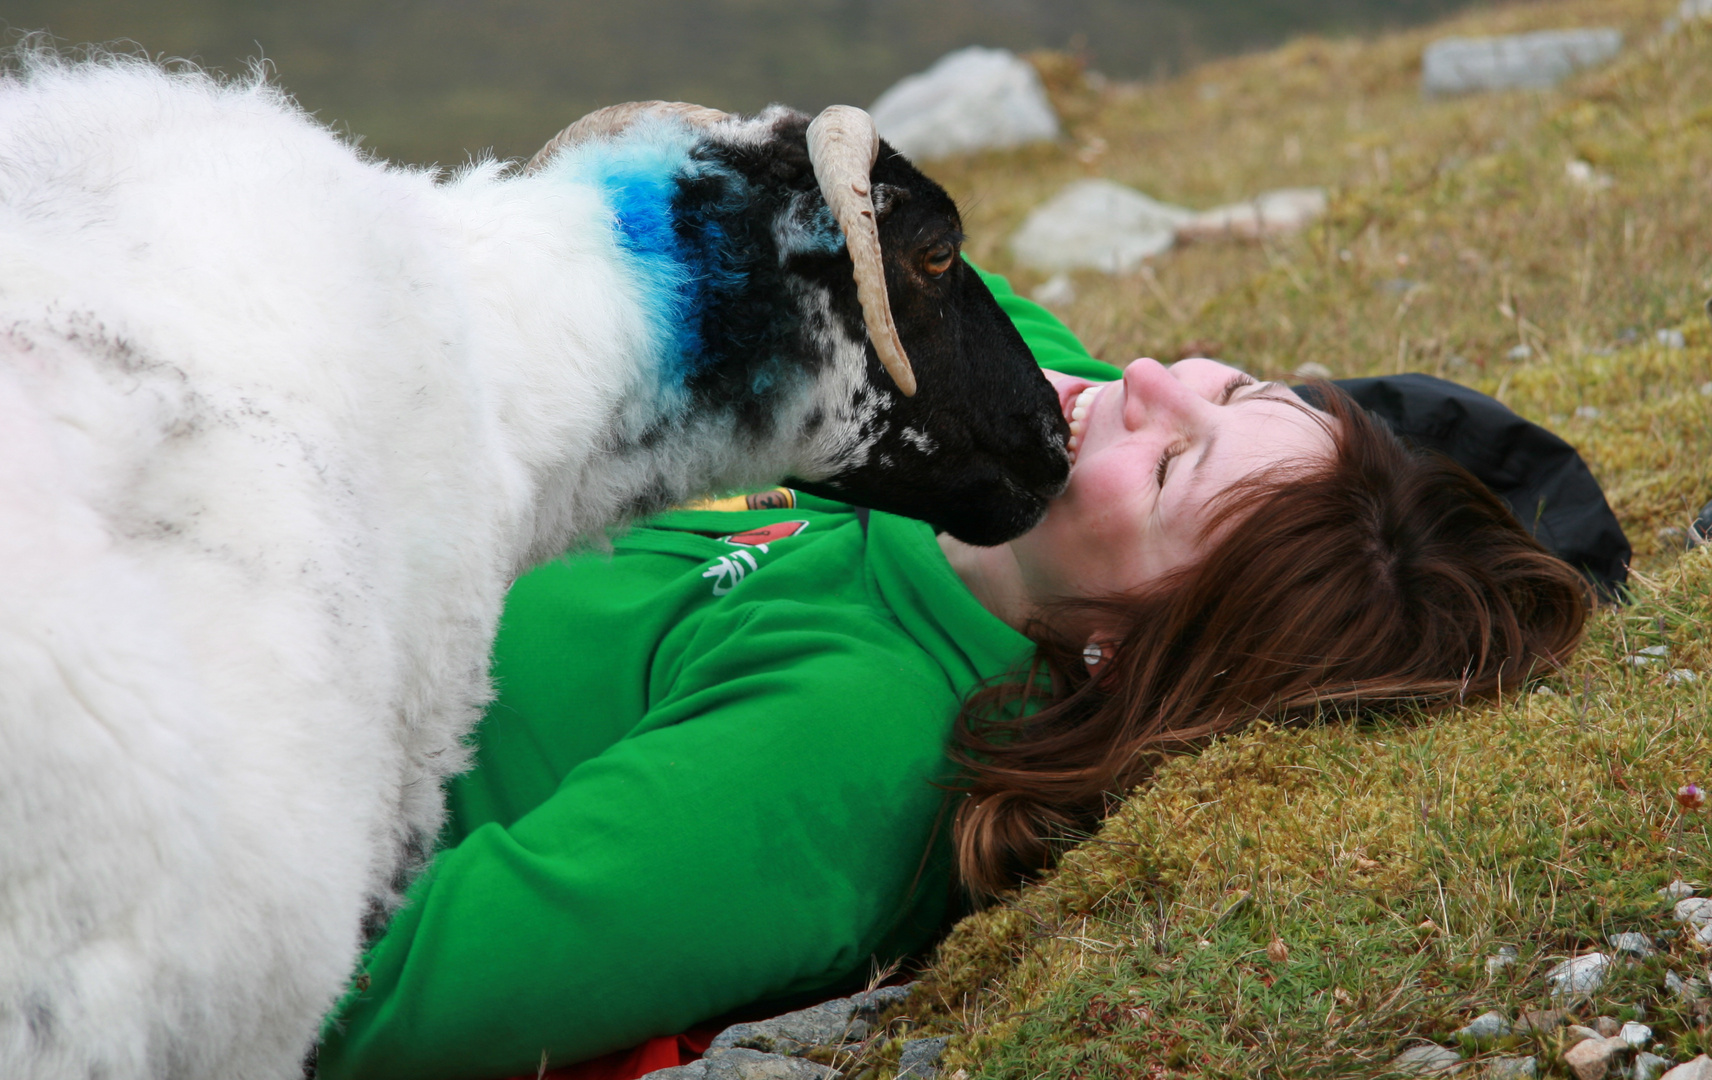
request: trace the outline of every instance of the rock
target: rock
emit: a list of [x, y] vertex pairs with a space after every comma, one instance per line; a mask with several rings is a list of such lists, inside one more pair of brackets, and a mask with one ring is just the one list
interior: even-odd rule
[[1670, 1059], [1646, 1052], [1637, 1054], [1631, 1074], [1631, 1080], [1657, 1080], [1671, 1064]]
[[851, 996], [851, 1000], [865, 1019], [874, 1020], [879, 1013], [892, 1006], [903, 1003], [909, 996], [917, 984], [913, 982], [908, 984], [880, 987], [870, 991], [859, 992]]
[[1596, 1018], [1590, 1026], [1601, 1037], [1615, 1037], [1619, 1035], [1622, 1026], [1620, 1022], [1613, 1017], [1601, 1016]]
[[1695, 935], [1695, 941], [1704, 946], [1712, 946], [1712, 923], [1702, 927]]
[[921, 1080], [932, 1080], [938, 1074], [938, 1064], [948, 1041], [948, 1037], [934, 1037], [905, 1041], [900, 1055], [897, 1079], [914, 1078]]
[[999, 149], [1059, 138], [1060, 124], [1035, 67], [1007, 50], [972, 46], [948, 53], [923, 73], [906, 77], [881, 94], [868, 110], [881, 136], [910, 158], [925, 159], [991, 149]]
[[1554, 997], [1560, 998], [1588, 994], [1598, 990], [1604, 983], [1608, 970], [1614, 961], [1603, 953], [1594, 952], [1568, 960], [1559, 964], [1547, 973], [1546, 980]]
[[733, 1025], [717, 1035], [705, 1053], [709, 1058], [737, 1048], [772, 1054], [793, 1055], [819, 1046], [837, 1046], [864, 1039], [870, 1027], [851, 998], [841, 998], [767, 1020]]
[[1644, 959], [1654, 954], [1656, 950], [1650, 938], [1645, 934], [1637, 932], [1624, 932], [1608, 936], [1608, 940], [1615, 952], [1621, 955], [1629, 955]]
[[1632, 1051], [1632, 1047], [1620, 1038], [1597, 1038], [1582, 1041], [1567, 1050], [1564, 1054], [1563, 1060], [1577, 1080], [1603, 1080], [1613, 1063]]
[[1712, 924], [1712, 899], [1695, 897], [1689, 897], [1679, 901], [1674, 905], [1673, 914], [1676, 921], [1688, 923], [1696, 927]]
[[1622, 1024], [1617, 1036], [1633, 1047], [1638, 1049], [1646, 1046], [1652, 1041], [1652, 1029], [1648, 1026], [1638, 1022], [1631, 1021]]
[[1566, 161], [1565, 170], [1566, 178], [1572, 183], [1588, 191], [1603, 191], [1613, 186], [1615, 180], [1609, 175], [1598, 171], [1588, 162], [1578, 159]]
[[1614, 27], [1549, 31], [1487, 38], [1444, 38], [1429, 44], [1423, 53], [1421, 91], [1427, 96], [1509, 89], [1543, 89], [1551, 87], [1575, 71], [1611, 60], [1622, 48], [1622, 33]]
[[1056, 196], [1032, 211], [1011, 240], [1011, 249], [1019, 261], [1035, 269], [1051, 272], [1090, 268], [1116, 274], [1133, 270], [1145, 259], [1171, 248], [1177, 227], [1193, 215], [1186, 209], [1158, 202], [1140, 192], [1108, 180], [1092, 179], [1071, 183]]
[[1670, 670], [1665, 677], [1665, 684], [1670, 685], [1691, 684], [1697, 681], [1697, 674], [1694, 670], [1677, 668]]
[[1697, 978], [1684, 979], [1674, 971], [1667, 971], [1664, 978], [1664, 985], [1667, 991], [1673, 995], [1692, 1000], [1703, 996], [1706, 991], [1706, 984]]
[[1686, 339], [1684, 333], [1677, 329], [1662, 329], [1657, 331], [1655, 336], [1658, 343], [1668, 349], [1677, 350], [1686, 348]]
[[1705, 18], [1712, 17], [1712, 0], [1682, 0], [1677, 12], [1676, 17], [1680, 22], [1685, 23]]
[[1328, 205], [1327, 192], [1322, 188], [1289, 188], [1266, 192], [1251, 200], [1226, 205], [1195, 214], [1177, 228], [1176, 237], [1181, 242], [1234, 238], [1251, 240], [1296, 232], [1325, 213]]
[[1564, 1033], [1564, 1043], [1566, 1047], [1577, 1044], [1582, 1041], [1602, 1039], [1608, 1037], [1594, 1027], [1575, 1024], [1565, 1026]]
[[1511, 360], [1525, 360], [1532, 356], [1532, 347], [1524, 343], [1516, 346], [1512, 348], [1506, 353], [1506, 357]]
[[1066, 308], [1076, 300], [1077, 292], [1069, 275], [1060, 271], [1032, 291], [1032, 299], [1045, 306], [1055, 308]]
[[1333, 373], [1326, 365], [1313, 361], [1308, 361], [1299, 365], [1292, 373], [1295, 378], [1304, 379], [1330, 379]]
[[707, 1070], [707, 1060], [697, 1060], [684, 1065], [657, 1070], [644, 1074], [641, 1080], [704, 1080]]
[[[1513, 946], [1506, 945], [1500, 947], [1496, 955], [1486, 959], [1486, 970], [1489, 977], [1494, 977], [1501, 971], [1514, 965], [1519, 957], [1519, 951]], [[1549, 691], [1549, 687], [1542, 686], [1536, 692]]]
[[1598, 419], [1602, 412], [1595, 406], [1583, 405], [1577, 407], [1574, 411], [1575, 418], [1590, 420]]
[[1511, 1025], [1506, 1015], [1502, 1012], [1494, 1010], [1485, 1013], [1453, 1033], [1456, 1038], [1484, 1042], [1500, 1038], [1510, 1033]]
[[1661, 1080], [1712, 1080], [1712, 1057], [1703, 1054], [1698, 1057], [1684, 1064], [1676, 1066], [1664, 1074]]
[[1501, 1057], [1492, 1059], [1486, 1063], [1481, 1074], [1482, 1080], [1534, 1080], [1539, 1074], [1537, 1059], [1531, 1055], [1527, 1057]]
[[[842, 1075], [832, 1068], [796, 1057], [761, 1052], [745, 1048], [733, 1048], [678, 1069], [686, 1069], [698, 1064], [704, 1066], [704, 1071], [694, 1076], [667, 1077], [662, 1080], [835, 1080]], [[648, 1076], [654, 1078], [676, 1070], [663, 1070]]]
[[1526, 1034], [1534, 1032], [1548, 1033], [1567, 1023], [1569, 1014], [1566, 1009], [1547, 1009], [1543, 1010], [1523, 1010], [1513, 1028], [1515, 1034]]
[[1389, 1065], [1390, 1070], [1403, 1075], [1426, 1076], [1448, 1075], [1457, 1072], [1461, 1067], [1461, 1055], [1455, 1051], [1433, 1044], [1410, 1047], [1392, 1060]]

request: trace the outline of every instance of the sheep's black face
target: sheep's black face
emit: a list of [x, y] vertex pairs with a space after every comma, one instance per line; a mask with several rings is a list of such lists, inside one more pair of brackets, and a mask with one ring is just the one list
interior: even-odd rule
[[[960, 218], [950, 196], [883, 143], [873, 180], [892, 311], [919, 385], [914, 397], [903, 397], [884, 370], [870, 344], [867, 350], [872, 446], [864, 461], [821, 482], [801, 484], [807, 490], [914, 517], [967, 542], [984, 546], [1006, 542], [1034, 526], [1068, 479], [1067, 428], [1057, 396], [1036, 365], [1024, 341], [979, 277], [960, 257]], [[836, 316], [855, 341], [867, 341], [861, 312], [851, 288], [828, 289]], [[842, 257], [832, 269], [848, 282], [850, 262]]]
[[[695, 150], [697, 165], [681, 178], [674, 202], [675, 229], [704, 300], [692, 306], [697, 350], [684, 385], [696, 411], [734, 426], [737, 437], [759, 445], [781, 437], [781, 416], [792, 415], [819, 473], [790, 481], [805, 490], [920, 519], [969, 543], [992, 546], [1031, 529], [1068, 478], [1067, 429], [1056, 395], [991, 293], [960, 257], [960, 218], [950, 196], [884, 143], [871, 175], [892, 312], [917, 379], [918, 393], [905, 398], [885, 371], [868, 338], [845, 243], [821, 195], [806, 149], [807, 115], [775, 107], [741, 140], [710, 139]], [[806, 415], [787, 406], [797, 394], [818, 402]]]

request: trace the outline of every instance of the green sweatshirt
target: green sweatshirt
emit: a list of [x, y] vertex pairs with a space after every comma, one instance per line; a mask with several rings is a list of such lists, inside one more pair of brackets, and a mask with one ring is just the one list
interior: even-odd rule
[[[487, 1080], [581, 1060], [685, 1028], [751, 1002], [836, 986], [929, 942], [953, 895], [947, 851], [946, 738], [960, 701], [980, 683], [1025, 664], [1032, 645], [980, 606], [952, 571], [927, 525], [876, 512], [864, 523], [849, 506], [801, 495], [790, 509], [674, 511], [617, 538], [612, 555], [582, 554], [544, 565], [516, 582], [509, 596], [493, 658], [498, 697], [481, 723], [475, 767], [451, 782], [443, 846], [362, 963], [360, 976], [325, 1029], [318, 1070], [325, 1079]], [[1042, 364], [1089, 378], [1115, 378], [1052, 315], [983, 274]]]

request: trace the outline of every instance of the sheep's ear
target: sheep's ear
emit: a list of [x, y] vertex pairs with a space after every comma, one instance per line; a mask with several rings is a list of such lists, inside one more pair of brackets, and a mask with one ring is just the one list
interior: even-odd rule
[[872, 194], [876, 221], [884, 221], [894, 207], [908, 200], [911, 196], [910, 190], [894, 185], [881, 183], [875, 185]]

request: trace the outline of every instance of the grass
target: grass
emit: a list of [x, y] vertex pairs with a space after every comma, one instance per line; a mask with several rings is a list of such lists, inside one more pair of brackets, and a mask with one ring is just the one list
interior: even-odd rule
[[[1374, 41], [1298, 41], [1271, 53], [1210, 64], [1172, 82], [1092, 92], [1067, 76], [1055, 81], [1077, 137], [1064, 146], [939, 163], [934, 169], [968, 208], [973, 255], [1028, 287], [1039, 280], [1011, 264], [1002, 242], [1030, 207], [1073, 178], [1098, 173], [1198, 208], [1282, 186], [1313, 183], [1333, 189], [1332, 213], [1310, 233], [1267, 245], [1205, 245], [1172, 253], [1129, 277], [1082, 276], [1065, 319], [1107, 359], [1207, 349], [1271, 378], [1313, 360], [1344, 376], [1419, 369], [1469, 383], [1562, 433], [1588, 458], [1637, 549], [1633, 604], [1599, 613], [1575, 662], [1530, 692], [1428, 719], [1253, 730], [1168, 765], [1050, 875], [958, 926], [924, 973], [922, 991], [852, 1070], [885, 1078], [904, 1038], [950, 1034], [947, 1068], [973, 1078], [1386, 1076], [1394, 1055], [1417, 1039], [1441, 1042], [1479, 1012], [1547, 1005], [1545, 971], [1627, 929], [1651, 933], [1662, 952], [1619, 970], [1580, 1015], [1644, 1016], [1677, 1061], [1712, 1049], [1708, 1012], [1662, 991], [1664, 972], [1705, 973], [1708, 955], [1677, 929], [1655, 890], [1677, 876], [1712, 886], [1708, 814], [1678, 808], [1676, 787], [1712, 774], [1712, 548], [1684, 555], [1656, 537], [1712, 497], [1712, 328], [1701, 305], [1712, 288], [1708, 178], [1712, 176], [1712, 24], [1659, 35], [1672, 3], [1566, 0], [1498, 9]], [[1437, 34], [1524, 30], [1567, 25], [1621, 25], [1630, 39], [1623, 59], [1550, 92], [1423, 101], [1415, 91], [1421, 45]], [[1567, 1076], [1555, 1037], [1513, 1037], [1480, 1053], [1536, 1054], [1547, 1076]], [[1668, 663], [1636, 667], [1627, 658], [1655, 643], [1670, 647]], [[1520, 961], [1492, 977], [1484, 961], [1507, 943]], [[1611, 182], [1587, 186], [1566, 172], [1578, 160]], [[1685, 348], [1659, 342], [1657, 330], [1680, 330]], [[1693, 670], [1697, 681], [1669, 681], [1667, 669]]]

